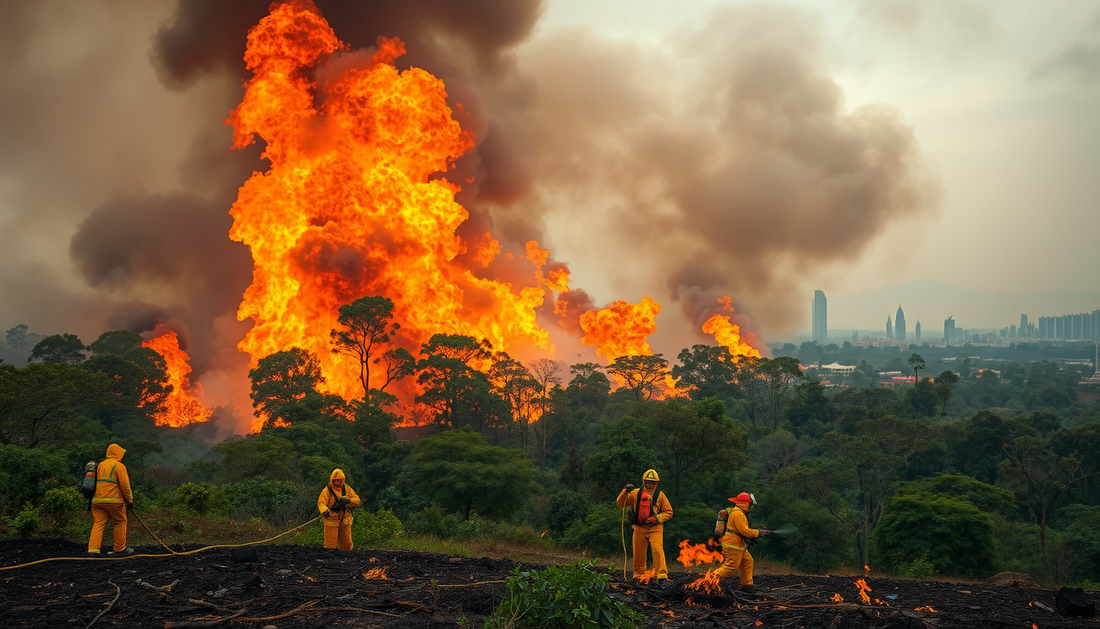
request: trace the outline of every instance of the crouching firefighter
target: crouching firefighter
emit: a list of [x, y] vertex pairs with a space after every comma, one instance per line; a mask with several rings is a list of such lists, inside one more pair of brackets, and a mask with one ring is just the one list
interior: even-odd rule
[[319, 496], [317, 505], [324, 522], [324, 548], [338, 548], [346, 552], [353, 548], [352, 535], [351, 529], [353, 521], [350, 509], [361, 505], [360, 499], [354, 490], [345, 483], [345, 475], [341, 469], [336, 469], [331, 473], [329, 483]]
[[88, 554], [101, 555], [101, 544], [108, 521], [113, 521], [113, 550], [107, 553], [113, 555], [129, 555], [135, 553], [132, 548], [127, 547], [127, 508], [133, 509], [133, 496], [126, 467], [120, 462], [126, 451], [117, 444], [110, 444], [106, 451], [106, 458], [95, 467], [95, 489], [90, 501], [90, 508], [93, 519], [93, 525], [88, 544]]
[[753, 559], [747, 548], [756, 542], [759, 537], [770, 535], [772, 531], [765, 529], [751, 529], [748, 524], [747, 515], [752, 506], [757, 504], [754, 495], [743, 492], [728, 500], [734, 503], [734, 507], [719, 512], [714, 533], [714, 539], [721, 542], [723, 550], [723, 562], [715, 573], [720, 579], [739, 573], [742, 592], [755, 593], [753, 581]]
[[616, 503], [619, 508], [634, 507], [630, 520], [633, 530], [632, 542], [633, 550], [633, 578], [640, 578], [646, 573], [646, 550], [648, 546], [652, 554], [654, 571], [658, 580], [668, 580], [668, 574], [663, 543], [663, 523], [673, 518], [673, 510], [667, 498], [657, 487], [659, 476], [655, 470], [649, 469], [643, 475], [643, 488], [635, 489], [633, 485], [627, 484], [617, 498]]

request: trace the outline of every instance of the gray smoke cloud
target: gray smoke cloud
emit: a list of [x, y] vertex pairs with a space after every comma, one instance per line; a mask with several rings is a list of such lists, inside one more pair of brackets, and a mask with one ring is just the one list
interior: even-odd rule
[[[379, 35], [404, 39], [409, 53], [396, 63], [424, 68], [445, 80], [450, 98], [471, 115], [462, 123], [477, 134], [477, 145], [447, 177], [467, 183], [458, 198], [472, 214], [459, 233], [470, 238], [489, 230], [511, 251], [534, 238], [574, 269], [572, 311], [563, 327], [576, 334], [577, 308], [649, 295], [665, 305], [658, 322], [672, 333], [654, 347], [668, 355], [703, 339], [697, 325], [719, 309], [717, 296], [732, 296], [741, 323], [762, 336], [791, 331], [802, 318], [806, 286], [816, 277], [854, 260], [888, 225], [935, 210], [939, 190], [901, 113], [885, 104], [849, 110], [824, 61], [817, 15], [785, 4], [753, 4], [719, 8], [703, 22], [684, 26], [659, 44], [611, 40], [583, 28], [534, 34], [544, 7], [541, 0], [358, 2], [323, 0], [316, 3], [337, 34], [354, 49], [372, 47]], [[252, 270], [247, 248], [228, 240], [229, 207], [251, 172], [265, 169], [260, 146], [229, 152], [231, 132], [222, 122], [241, 97], [246, 31], [268, 12], [268, 0], [183, 0], [126, 4], [72, 0], [47, 3], [5, 2], [0, 31], [0, 83], [6, 108], [0, 123], [0, 246], [9, 260], [0, 273], [0, 328], [27, 322], [36, 333], [79, 332], [86, 342], [115, 325], [138, 331], [171, 320], [187, 341], [196, 377], [243, 373], [247, 360], [234, 347], [249, 324], [236, 322], [235, 311]], [[511, 272], [502, 261], [484, 271], [504, 278]]]

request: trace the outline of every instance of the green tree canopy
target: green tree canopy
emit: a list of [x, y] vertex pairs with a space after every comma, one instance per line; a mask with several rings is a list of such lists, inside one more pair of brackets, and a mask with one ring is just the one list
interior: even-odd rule
[[131, 349], [142, 346], [142, 337], [138, 334], [129, 331], [121, 330], [105, 332], [95, 341], [90, 344], [87, 349], [95, 355], [105, 354], [124, 355]]
[[968, 502], [935, 494], [916, 492], [894, 497], [887, 505], [875, 535], [877, 550], [896, 569], [921, 558], [929, 561], [939, 573], [949, 576], [963, 576], [982, 577], [996, 571], [998, 561], [992, 519]]
[[46, 336], [34, 346], [28, 360], [32, 362], [36, 361], [47, 364], [61, 364], [76, 365], [82, 363], [87, 358], [83, 352], [87, 349], [76, 335], [68, 334]]
[[394, 305], [390, 298], [378, 296], [365, 296], [339, 308], [338, 323], [344, 328], [330, 331], [334, 352], [347, 354], [357, 359], [360, 372], [360, 380], [365, 396], [370, 396], [370, 364], [379, 347], [389, 342], [400, 325], [392, 321]]
[[649, 399], [655, 391], [659, 382], [669, 373], [668, 363], [660, 353], [652, 355], [624, 356], [619, 357], [607, 368], [607, 372], [620, 378], [624, 383], [624, 387], [634, 393], [638, 400]]
[[524, 506], [528, 501], [536, 470], [531, 461], [524, 458], [522, 452], [488, 445], [480, 434], [467, 430], [452, 430], [420, 440], [406, 470], [410, 481], [429, 498], [449, 511], [459, 513], [467, 520], [473, 512], [491, 519], [506, 519]]
[[504, 425], [509, 417], [509, 408], [506, 402], [492, 391], [492, 386], [488, 376], [474, 367], [473, 363], [489, 361], [492, 356], [491, 347], [487, 341], [479, 341], [469, 336], [436, 334], [423, 347], [421, 353], [424, 357], [418, 363], [418, 380], [423, 386], [423, 392], [415, 399], [434, 410], [436, 420], [440, 425], [453, 427], [470, 426], [479, 431]]
[[16, 444], [26, 447], [34, 447], [57, 436], [64, 425], [77, 417], [82, 408], [105, 401], [111, 384], [105, 375], [62, 363], [36, 363], [20, 369], [12, 365], [0, 364], [0, 444]]
[[688, 349], [681, 350], [677, 358], [680, 363], [672, 368], [671, 374], [677, 381], [678, 387], [690, 387], [692, 400], [708, 397], [728, 398], [733, 396], [736, 391], [732, 384], [734, 376], [734, 360], [727, 347], [697, 344]]

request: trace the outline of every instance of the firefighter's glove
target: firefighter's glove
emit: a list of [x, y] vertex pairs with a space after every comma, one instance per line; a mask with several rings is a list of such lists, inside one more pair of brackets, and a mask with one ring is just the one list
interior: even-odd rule
[[761, 537], [770, 535], [773, 531], [765, 529], [759, 529], [759, 534]]
[[631, 484], [627, 484], [624, 486], [624, 490], [626, 491], [630, 491], [634, 489], [634, 486]]
[[321, 517], [326, 518], [330, 517], [331, 513], [329, 510], [324, 510], [326, 511], [322, 512]]
[[657, 523], [657, 518], [656, 520], [655, 516], [651, 516], [645, 520], [646, 525], [651, 525]]
[[722, 536], [720, 535], [715, 534], [711, 536], [713, 540], [716, 544], [720, 544]]
[[338, 499], [338, 502], [341, 506], [342, 507], [350, 504], [351, 500], [350, 498], [346, 497], [342, 497]]

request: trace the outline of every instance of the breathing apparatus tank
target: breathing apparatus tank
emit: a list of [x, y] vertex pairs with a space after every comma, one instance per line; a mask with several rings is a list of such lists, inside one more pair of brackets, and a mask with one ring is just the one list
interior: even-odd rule
[[94, 497], [96, 489], [97, 480], [96, 476], [97, 470], [97, 463], [94, 461], [89, 461], [86, 466], [84, 475], [80, 485], [80, 490], [84, 497], [89, 500]]
[[719, 539], [725, 534], [726, 530], [727, 510], [721, 510], [718, 514], [718, 518], [715, 524], [714, 532], [713, 534], [714, 538]]

